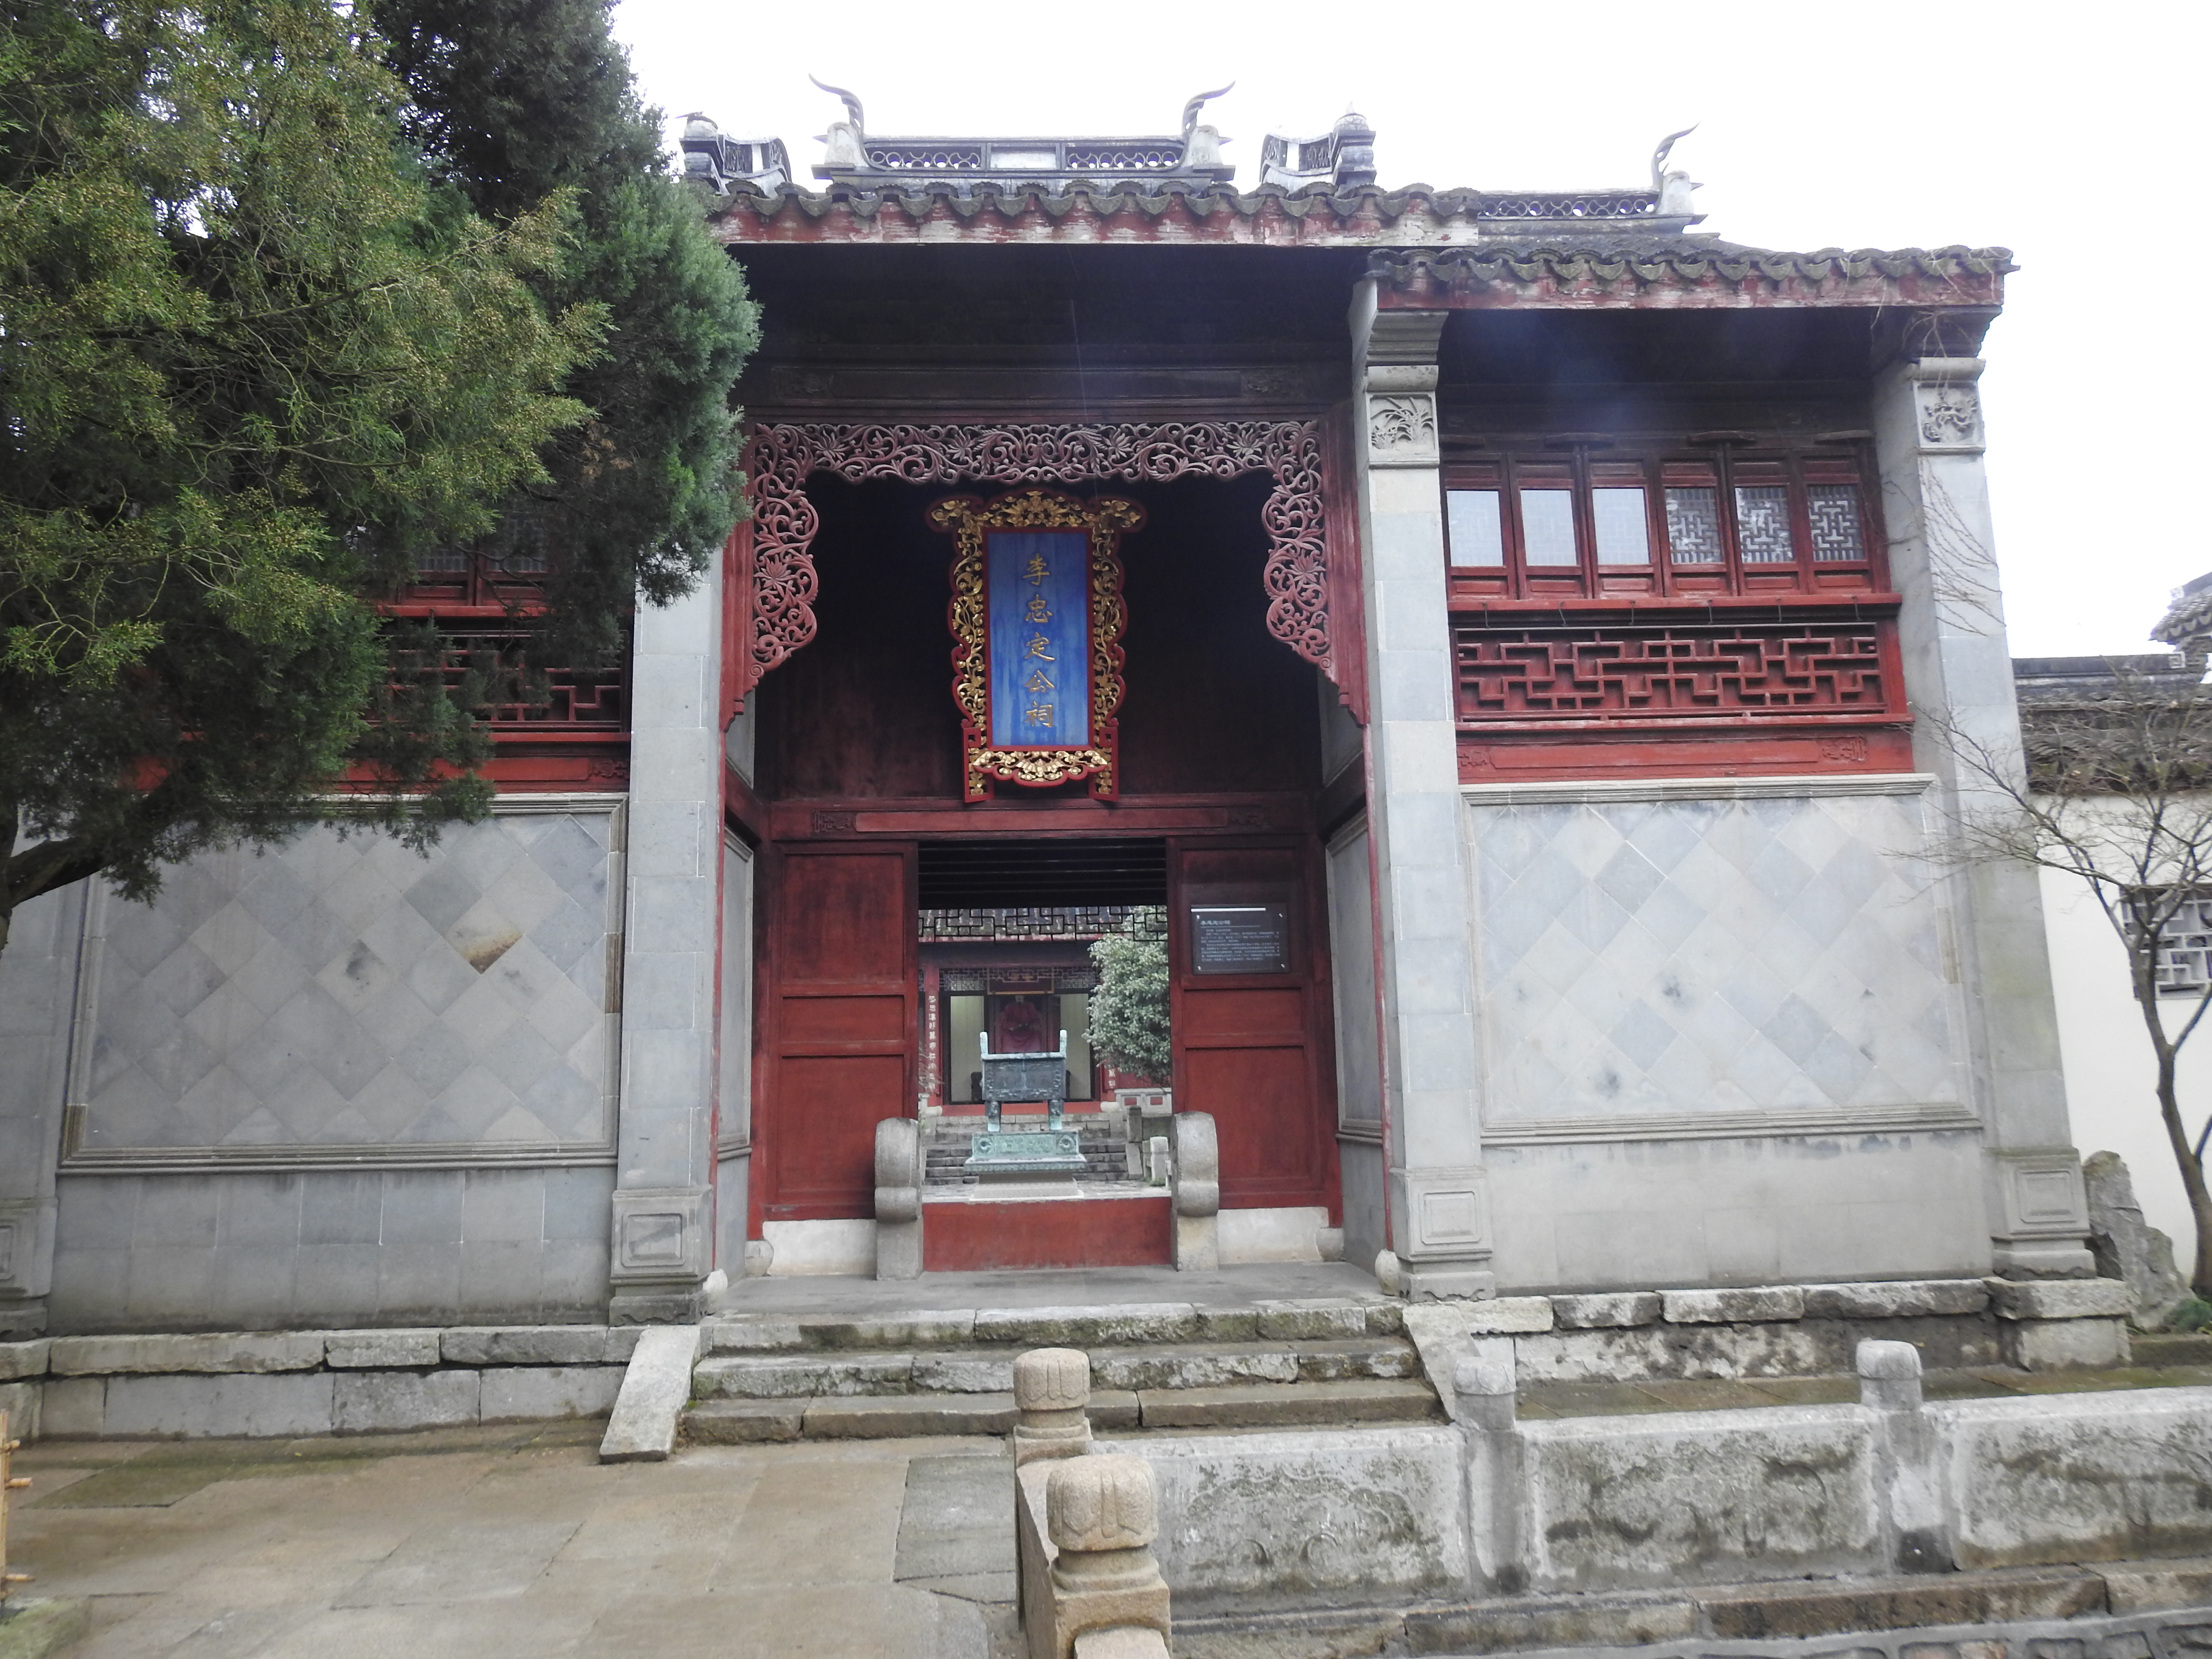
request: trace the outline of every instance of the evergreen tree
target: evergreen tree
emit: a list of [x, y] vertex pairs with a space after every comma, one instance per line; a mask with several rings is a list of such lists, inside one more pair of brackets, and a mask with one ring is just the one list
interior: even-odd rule
[[558, 191], [576, 192], [577, 228], [560, 264], [536, 279], [550, 307], [604, 306], [610, 323], [605, 354], [574, 370], [563, 388], [593, 413], [542, 450], [546, 477], [524, 483], [509, 496], [484, 550], [547, 573], [549, 655], [609, 649], [634, 592], [661, 603], [684, 592], [719, 550], [741, 507], [736, 419], [729, 392], [757, 340], [757, 317], [738, 269], [704, 228], [702, 196], [663, 169], [659, 112], [640, 106], [623, 51], [609, 34], [607, 0], [374, 0], [374, 18], [391, 42], [388, 61], [410, 89], [409, 134], [429, 168], [481, 215], [505, 223]]
[[335, 811], [324, 793], [349, 766], [366, 765], [390, 788], [345, 814], [422, 838], [442, 819], [482, 810], [469, 687], [451, 695], [434, 644], [380, 628], [371, 599], [404, 578], [424, 548], [491, 532], [495, 503], [545, 471], [538, 458], [557, 433], [582, 429], [592, 411], [558, 389], [598, 348], [605, 308], [544, 301], [535, 289], [561, 261], [569, 198], [556, 196], [489, 222], [428, 183], [398, 140], [404, 97], [354, 12], [320, 0], [0, 0], [0, 947], [17, 903], [100, 871], [132, 897], [153, 892], [161, 865], [215, 843], [272, 841]]
[[1090, 1036], [1093, 1048], [1115, 1066], [1164, 1083], [1171, 1074], [1170, 972], [1165, 910], [1160, 907], [1134, 906], [1121, 931], [1094, 942], [1090, 951], [1100, 979], [1090, 1002]]

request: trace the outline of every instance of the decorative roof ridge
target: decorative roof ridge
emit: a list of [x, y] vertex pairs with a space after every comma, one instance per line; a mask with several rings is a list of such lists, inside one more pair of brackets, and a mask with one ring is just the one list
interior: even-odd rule
[[[1346, 220], [1370, 209], [1392, 219], [1420, 210], [1447, 218], [1482, 219], [1488, 204], [1629, 200], [1651, 198], [1651, 192], [1637, 189], [1492, 191], [1468, 187], [1438, 188], [1420, 182], [1387, 190], [1371, 184], [1339, 190], [1321, 183], [1289, 190], [1271, 182], [1242, 191], [1231, 183], [1188, 178], [1117, 179], [1052, 191], [1037, 185], [921, 179], [871, 188], [840, 187], [817, 192], [788, 182], [767, 191], [740, 186], [719, 206], [718, 214], [748, 210], [760, 217], [773, 216], [788, 204], [817, 220], [841, 206], [866, 217], [890, 208], [914, 214], [915, 207], [942, 202], [969, 218], [988, 207], [1002, 211], [1042, 210], [1060, 216], [1085, 203], [1100, 211], [1125, 211], [1133, 207], [1156, 216], [1172, 210], [1175, 204], [1220, 204], [1250, 216], [1271, 207], [1303, 218], [1324, 207]], [[1622, 214], [1617, 217], [1592, 216], [1587, 222], [1626, 232], [1676, 222], [1644, 215]]]
[[1502, 240], [1487, 246], [1375, 250], [1370, 256], [1370, 273], [1401, 287], [1434, 275], [1449, 280], [1460, 274], [1484, 279], [1508, 272], [1523, 281], [1544, 276], [1595, 274], [1611, 278], [1632, 270], [1640, 276], [1720, 274], [1733, 279], [1756, 274], [1775, 278], [1920, 275], [2001, 276], [2019, 270], [2009, 248], [1954, 244], [1936, 248], [1782, 251], [1680, 236], [1621, 237], [1594, 227], [1587, 237]]

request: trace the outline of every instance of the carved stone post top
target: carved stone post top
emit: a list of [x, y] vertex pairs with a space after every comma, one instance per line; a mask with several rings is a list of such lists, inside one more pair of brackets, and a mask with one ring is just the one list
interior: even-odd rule
[[1060, 1461], [1047, 1481], [1047, 1526], [1051, 1540], [1064, 1555], [1146, 1549], [1158, 1535], [1157, 1495], [1152, 1467], [1139, 1456], [1115, 1454], [1094, 1454]]
[[1217, 1127], [1211, 1115], [1200, 1113], [1176, 1113], [1170, 1121], [1176, 1138], [1173, 1172], [1175, 1214], [1197, 1220], [1217, 1214], [1219, 1208], [1219, 1164]]
[[1453, 1371], [1454, 1393], [1462, 1397], [1512, 1397], [1517, 1391], [1516, 1369], [1512, 1357], [1479, 1352], [1464, 1355], [1458, 1359]]
[[879, 1121], [875, 1130], [875, 1183], [879, 1187], [901, 1187], [920, 1185], [921, 1171], [921, 1156], [918, 1121], [911, 1119], [896, 1118]]
[[1024, 1413], [1082, 1411], [1088, 1408], [1091, 1383], [1089, 1358], [1082, 1351], [1066, 1348], [1046, 1348], [1025, 1352], [1016, 1358], [1013, 1369], [1013, 1390], [1018, 1408]]
[[1908, 1341], [1866, 1340], [1856, 1344], [1856, 1369], [1860, 1377], [1886, 1380], [1917, 1379], [1923, 1374], [1920, 1352]]
[[1218, 1180], [1218, 1130], [1213, 1116], [1206, 1112], [1177, 1111], [1170, 1118], [1178, 1173], [1201, 1179]]
[[1917, 1412], [1923, 1402], [1921, 1354], [1911, 1344], [1901, 1341], [1867, 1340], [1858, 1343], [1856, 1360], [1863, 1406], [1880, 1410]]

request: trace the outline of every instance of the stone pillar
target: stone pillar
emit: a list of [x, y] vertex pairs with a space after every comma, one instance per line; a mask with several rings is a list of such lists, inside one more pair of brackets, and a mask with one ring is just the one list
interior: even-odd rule
[[1092, 1433], [1086, 1416], [1091, 1388], [1088, 1356], [1080, 1350], [1052, 1348], [1029, 1351], [1017, 1357], [1013, 1370], [1013, 1391], [1018, 1416], [1012, 1433], [1016, 1468], [1039, 1459], [1073, 1456], [1088, 1452]]
[[1085, 1632], [1124, 1627], [1156, 1630], [1164, 1640], [1170, 1634], [1170, 1595], [1152, 1547], [1158, 1534], [1157, 1498], [1152, 1467], [1140, 1456], [1096, 1454], [1060, 1461], [1052, 1469], [1046, 1486], [1047, 1528], [1056, 1553], [1049, 1574], [1051, 1607], [1048, 1619], [1035, 1617], [1043, 1609], [1030, 1609], [1030, 1650], [1034, 1659], [1071, 1659], [1077, 1638]]
[[1169, 1120], [1175, 1136], [1172, 1186], [1174, 1267], [1179, 1271], [1216, 1271], [1220, 1267], [1218, 1241], [1219, 1167], [1216, 1125], [1211, 1114], [1177, 1111]]
[[664, 608], [640, 603], [635, 635], [626, 905], [623, 954], [621, 1089], [612, 1229], [611, 1319], [616, 1322], [690, 1322], [702, 1313], [701, 1284], [709, 1267], [716, 1072], [716, 976], [721, 855], [723, 740], [717, 722], [720, 671], [721, 569], [715, 561], [690, 595]]
[[874, 1157], [876, 1277], [879, 1279], [914, 1279], [923, 1271], [923, 1152], [919, 1124], [913, 1119], [896, 1118], [880, 1121], [877, 1127]]
[[[1960, 758], [1960, 751], [1993, 756], [2017, 778], [2024, 776], [2017, 700], [2005, 631], [1986, 482], [1979, 358], [1932, 356], [1897, 362], [1876, 375], [1873, 409], [1892, 578], [1904, 601], [1899, 625], [1906, 695], [1916, 714], [1915, 763], [1939, 781], [1929, 794], [1931, 843], [1942, 848], [1960, 816], [2006, 810], [2004, 794]], [[2094, 1275], [2080, 1157], [2071, 1146], [2038, 873], [2027, 866], [1983, 862], [1942, 873], [1965, 1000], [1972, 1097], [1984, 1125], [1986, 1200], [1995, 1270], [2012, 1279]]]
[[1516, 1355], [1510, 1339], [1480, 1340], [1455, 1362], [1451, 1379], [1454, 1395], [1453, 1418], [1468, 1431], [1470, 1493], [1480, 1567], [1487, 1589], [1493, 1595], [1513, 1595], [1526, 1590], [1529, 1499], [1525, 1449], [1517, 1431]]
[[1378, 312], [1372, 279], [1357, 288], [1352, 316], [1364, 614], [1369, 672], [1370, 844], [1380, 910], [1383, 1055], [1392, 1250], [1401, 1261], [1407, 1293], [1414, 1297], [1489, 1296], [1494, 1288], [1488, 1198], [1480, 1155], [1478, 1065], [1464, 822], [1459, 781], [1436, 390], [1444, 312]]
[[1953, 1570], [1954, 1553], [1942, 1484], [1941, 1451], [1934, 1425], [1924, 1413], [1921, 1357], [1909, 1341], [1863, 1340], [1857, 1345], [1856, 1358], [1863, 1406], [1876, 1414], [1877, 1491], [1882, 1495], [1882, 1535], [1889, 1567], [1899, 1572], [1945, 1572]]
[[76, 1007], [78, 964], [88, 882], [28, 901], [15, 912], [8, 948], [0, 953], [0, 1340], [37, 1335], [46, 1328], [53, 1267], [57, 1214], [56, 1174], [63, 1132], [71, 1028]]

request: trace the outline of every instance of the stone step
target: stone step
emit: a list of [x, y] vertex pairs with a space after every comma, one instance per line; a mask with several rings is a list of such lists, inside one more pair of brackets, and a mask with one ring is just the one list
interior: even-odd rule
[[1403, 1304], [1379, 1295], [1372, 1297], [1289, 1298], [1218, 1309], [1178, 1303], [970, 1310], [920, 1310], [886, 1315], [813, 1316], [781, 1313], [727, 1313], [709, 1317], [702, 1326], [702, 1356], [797, 1351], [943, 1351], [973, 1344], [1018, 1349], [1040, 1346], [1120, 1347], [1166, 1344], [1332, 1340], [1401, 1334]]
[[[1426, 1384], [1410, 1380], [1369, 1378], [1339, 1382], [1244, 1384], [1133, 1391], [1094, 1389], [1088, 1414], [1095, 1432], [1103, 1436], [1160, 1429], [1265, 1429], [1443, 1420], [1443, 1410]], [[684, 1435], [693, 1443], [737, 1443], [826, 1438], [884, 1438], [945, 1435], [1004, 1435], [1012, 1430], [1016, 1411], [1011, 1393], [910, 1393], [762, 1399], [714, 1398], [695, 1402], [684, 1417]]]
[[[982, 1395], [1010, 1391], [1018, 1347], [976, 1346], [947, 1351], [722, 1353], [702, 1360], [693, 1372], [694, 1397], [763, 1400], [925, 1394]], [[1091, 1349], [1090, 1353], [1094, 1386], [1122, 1390], [1184, 1389], [1243, 1383], [1330, 1382], [1365, 1379], [1403, 1380], [1421, 1376], [1419, 1358], [1410, 1342], [1396, 1337], [1361, 1337], [1297, 1341], [1171, 1344]]]

